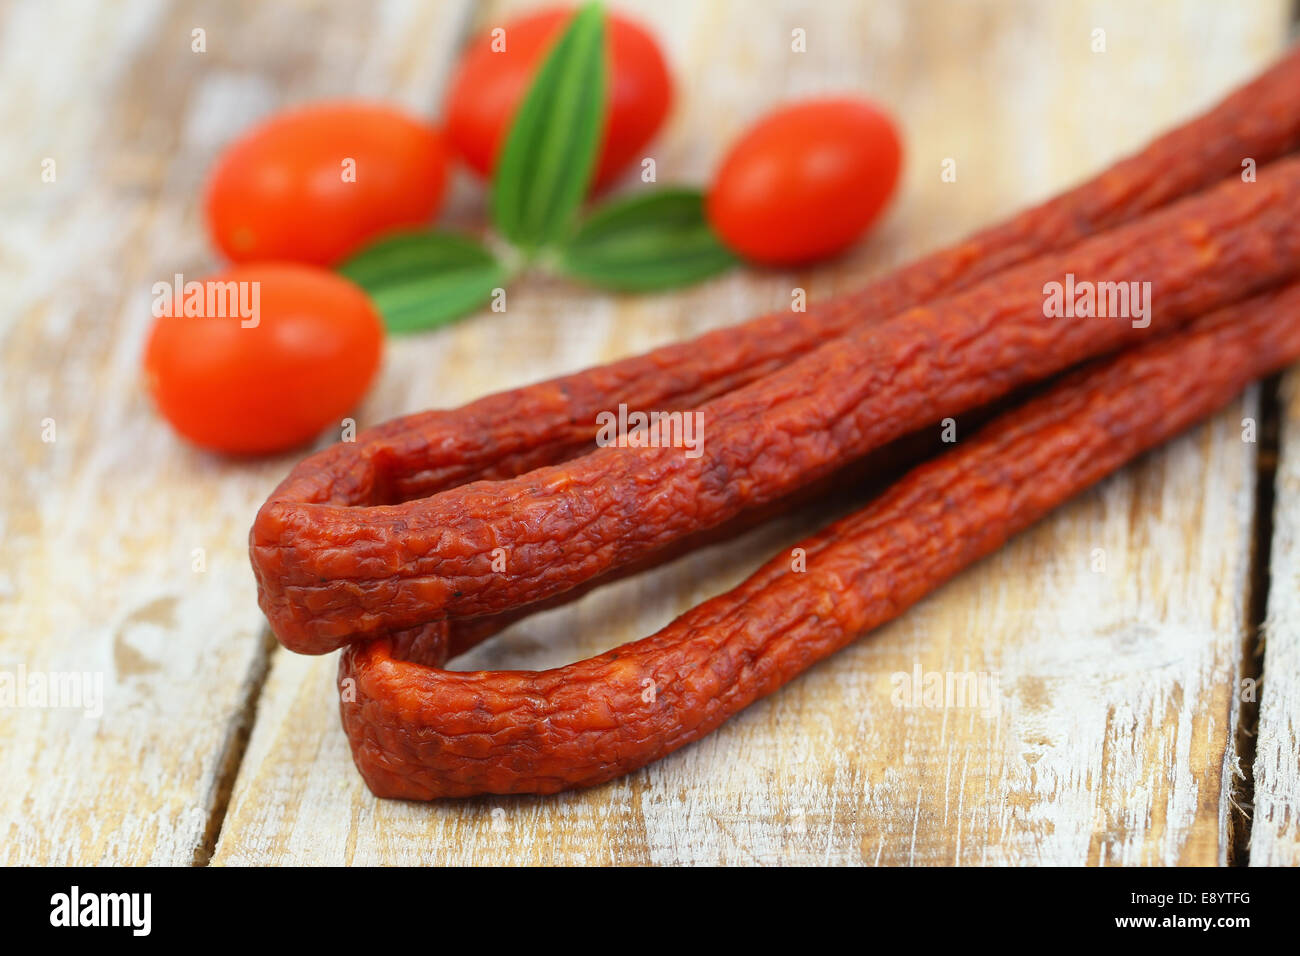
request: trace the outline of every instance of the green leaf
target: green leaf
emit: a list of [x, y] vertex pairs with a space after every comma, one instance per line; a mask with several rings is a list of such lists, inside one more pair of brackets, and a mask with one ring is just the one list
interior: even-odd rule
[[566, 274], [603, 288], [621, 291], [648, 291], [680, 286], [710, 277], [734, 265], [738, 260], [718, 239], [705, 217], [703, 195], [697, 190], [670, 188], [611, 203], [596, 211], [559, 250], [559, 268]]
[[503, 286], [508, 278], [508, 269], [480, 243], [461, 235], [439, 232], [399, 233], [380, 240], [364, 249], [339, 267], [339, 272], [359, 285], [367, 292], [391, 332], [407, 332], [438, 327], [471, 312], [489, 300], [494, 289]]
[[492, 220], [504, 236], [525, 249], [536, 249], [566, 234], [592, 180], [604, 126], [608, 75], [604, 13], [599, 3], [582, 6], [547, 56], [513, 122], [493, 176]]

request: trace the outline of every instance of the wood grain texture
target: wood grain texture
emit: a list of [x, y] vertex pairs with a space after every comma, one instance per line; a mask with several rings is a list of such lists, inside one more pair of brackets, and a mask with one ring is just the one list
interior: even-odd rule
[[[139, 358], [151, 318], [152, 284], [179, 273], [198, 279], [216, 263], [206, 246], [198, 197], [214, 151], [266, 111], [299, 99], [348, 93], [388, 96], [426, 109], [461, 32], [469, 5], [390, 2], [377, 5], [30, 2], [0, 7], [0, 116], [7, 144], [0, 157], [0, 281], [4, 303], [0, 340], [0, 431], [7, 439], [0, 487], [0, 680], [76, 672], [102, 682], [102, 716], [89, 718], [82, 707], [0, 706], [0, 863], [188, 863], [200, 853], [230, 781], [222, 778], [266, 666], [265, 629], [247, 559], [247, 530], [254, 510], [296, 456], [253, 464], [224, 461], [185, 447], [153, 413], [141, 387]], [[190, 48], [195, 28], [206, 29], [206, 53]], [[55, 181], [41, 180], [46, 158], [54, 160]]]
[[1273, 532], [1269, 595], [1266, 617], [1263, 669], [1253, 775], [1254, 788], [1250, 848], [1251, 866], [1300, 866], [1300, 374], [1294, 371], [1283, 377]]
[[[1254, 446], [1242, 440], [1241, 422], [1258, 408], [1253, 392], [1215, 419], [1088, 494], [913, 610], [680, 753], [604, 788], [546, 798], [490, 798], [422, 805], [374, 800], [354, 773], [337, 717], [334, 658], [307, 660], [276, 650], [215, 855], [216, 863], [902, 863], [1221, 864], [1227, 861], [1254, 490]], [[664, 39], [683, 92], [666, 132], [652, 149], [661, 181], [703, 181], [733, 135], [777, 101], [823, 91], [861, 91], [895, 106], [906, 130], [907, 174], [901, 198], [875, 237], [835, 264], [801, 273], [743, 271], [673, 295], [612, 299], [554, 280], [530, 279], [511, 287], [508, 310], [393, 344], [382, 380], [363, 410], [363, 424], [415, 409], [459, 404], [484, 393], [606, 360], [788, 304], [795, 285], [825, 296], [1070, 184], [1207, 104], [1271, 59], [1284, 37], [1284, 3], [914, 3], [693, 3], [644, 0], [628, 6]], [[810, 527], [797, 516], [530, 620], [457, 662], [458, 667], [548, 667], [648, 634], [686, 608], [743, 578], [760, 560]], [[973, 705], [899, 701], [900, 677], [916, 672], [969, 677], [987, 693]], [[518, 5], [490, 4], [476, 10], [479, 26], [494, 25]], [[454, 215], [472, 220], [482, 203], [464, 189]], [[958, 182], [940, 182], [940, 162], [957, 159]], [[1089, 51], [1094, 28], [1106, 30], [1107, 53]], [[789, 48], [795, 28], [807, 31], [807, 53]]]

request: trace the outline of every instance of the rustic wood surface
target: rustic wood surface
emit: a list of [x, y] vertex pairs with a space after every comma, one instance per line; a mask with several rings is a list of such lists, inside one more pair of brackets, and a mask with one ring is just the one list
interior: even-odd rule
[[[1258, 444], [1243, 440], [1242, 419], [1259, 417], [1258, 389], [1202, 427], [1105, 483], [899, 619], [750, 709], [706, 739], [642, 771], [598, 789], [548, 798], [491, 798], [428, 805], [375, 801], [354, 771], [336, 714], [335, 659], [295, 657], [268, 643], [246, 561], [246, 531], [257, 505], [293, 459], [233, 464], [182, 446], [152, 413], [137, 379], [152, 282], [211, 268], [197, 195], [213, 153], [255, 118], [285, 104], [344, 93], [383, 97], [435, 114], [450, 60], [466, 35], [528, 5], [443, 3], [10, 4], [0, 9], [0, 118], [9, 134], [0, 160], [3, 428], [12, 448], [0, 477], [0, 670], [102, 672], [106, 704], [100, 719], [54, 708], [0, 709], [0, 862], [311, 863], [1219, 863], [1297, 861], [1297, 802], [1295, 524], [1300, 518], [1300, 405], [1285, 406], [1259, 737], [1236, 689], [1258, 668], [1251, 617]], [[356, 416], [363, 425], [617, 357], [787, 304], [796, 285], [815, 298], [842, 289], [1072, 183], [1209, 103], [1267, 62], [1286, 41], [1284, 0], [1237, 3], [834, 2], [623, 2], [663, 40], [682, 92], [668, 127], [651, 149], [661, 181], [702, 182], [735, 133], [777, 101], [814, 92], [856, 90], [892, 104], [905, 127], [905, 186], [884, 226], [843, 260], [802, 273], [742, 271], [673, 295], [614, 298], [541, 277], [511, 287], [508, 310], [391, 343], [381, 379]], [[645, 634], [735, 581], [817, 520], [804, 514], [528, 621], [455, 663], [460, 667], [549, 667]], [[948, 705], [898, 700], [899, 675], [969, 676], [984, 697]], [[1255, 827], [1246, 841], [1235, 805], [1251, 803], [1238, 740], [1253, 739]], [[482, 192], [460, 181], [447, 216], [463, 223], [482, 221]], [[940, 162], [957, 159], [957, 183], [940, 182]], [[195, 27], [207, 30], [207, 53], [190, 51]], [[57, 182], [40, 181], [44, 158], [57, 160]], [[792, 30], [806, 30], [807, 53], [791, 52]], [[1106, 30], [1107, 52], [1091, 52], [1094, 29]]]
[[1263, 663], [1264, 687], [1260, 697], [1253, 779], [1253, 810], [1250, 837], [1250, 864], [1300, 866], [1300, 373], [1293, 371], [1282, 378], [1280, 451], [1275, 485], [1276, 503], [1274, 517]]

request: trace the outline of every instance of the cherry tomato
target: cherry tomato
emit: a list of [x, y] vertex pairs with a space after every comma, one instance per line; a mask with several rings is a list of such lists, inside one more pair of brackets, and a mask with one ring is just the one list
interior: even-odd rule
[[[451, 83], [444, 106], [446, 133], [450, 145], [469, 167], [484, 177], [490, 175], [516, 112], [544, 58], [574, 12], [557, 7], [504, 23], [504, 35], [494, 38], [492, 29], [473, 41], [462, 56]], [[594, 184], [597, 188], [611, 181], [635, 160], [660, 127], [671, 104], [672, 86], [665, 60], [654, 38], [637, 23], [612, 12], [605, 21], [610, 58], [609, 109]], [[493, 51], [494, 40], [505, 43], [505, 50]]]
[[206, 210], [210, 232], [216, 245], [231, 261], [284, 260], [331, 266], [374, 237], [391, 229], [424, 225], [436, 216], [447, 182], [447, 152], [441, 135], [435, 128], [391, 107], [357, 102], [326, 102], [275, 115], [226, 149], [212, 173], [207, 189]]
[[[176, 299], [156, 286], [155, 312], [168, 311], [154, 324], [143, 359], [149, 388], [158, 409], [181, 435], [204, 448], [232, 454], [261, 454], [304, 445], [328, 426], [338, 427], [343, 416], [360, 400], [378, 370], [383, 336], [379, 315], [359, 287], [331, 272], [295, 263], [238, 265], [193, 287], [203, 289], [202, 298], [194, 300], [202, 315], [187, 314], [185, 294], [178, 306], [159, 305]], [[234, 290], [225, 300], [208, 299], [208, 289]]]
[[901, 159], [901, 144], [892, 118], [874, 105], [857, 99], [807, 101], [781, 108], [761, 120], [735, 143], [719, 168], [707, 198], [707, 217], [725, 243], [748, 260], [768, 265], [798, 265], [839, 253], [858, 239], [877, 218], [896, 189]]

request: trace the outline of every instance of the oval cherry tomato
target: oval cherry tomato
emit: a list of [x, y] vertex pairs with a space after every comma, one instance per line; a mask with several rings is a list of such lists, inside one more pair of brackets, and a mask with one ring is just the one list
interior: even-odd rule
[[[574, 12], [558, 7], [505, 23], [503, 36], [494, 39], [491, 30], [474, 40], [463, 54], [450, 85], [444, 108], [447, 138], [451, 146], [469, 167], [484, 177], [490, 175], [516, 111], [544, 57]], [[611, 67], [608, 116], [594, 184], [597, 188], [610, 182], [635, 159], [661, 126], [672, 99], [671, 79], [663, 56], [654, 38], [637, 23], [612, 12], [606, 22]], [[494, 40], [505, 43], [505, 50], [493, 51]]]
[[241, 265], [192, 286], [203, 290], [200, 299], [185, 294], [177, 307], [158, 306], [175, 298], [156, 288], [155, 311], [168, 311], [153, 325], [144, 356], [148, 387], [159, 410], [181, 435], [205, 448], [232, 454], [259, 454], [291, 448], [309, 441], [328, 426], [335, 425], [362, 397], [377, 371], [382, 347], [382, 328], [379, 316], [364, 293], [347, 279], [321, 269], [291, 263]]
[[207, 219], [214, 242], [231, 261], [284, 260], [331, 266], [374, 237], [391, 229], [428, 224], [439, 208], [447, 180], [447, 153], [438, 130], [392, 107], [356, 102], [327, 102], [279, 114], [249, 132], [224, 152], [210, 177], [206, 200]]
[[797, 265], [829, 256], [848, 247], [875, 221], [894, 192], [900, 169], [901, 147], [895, 124], [887, 114], [866, 101], [840, 99], [803, 102], [776, 110], [750, 129], [730, 150], [717, 173], [707, 199], [707, 216], [725, 243], [748, 260], [769, 265]]

